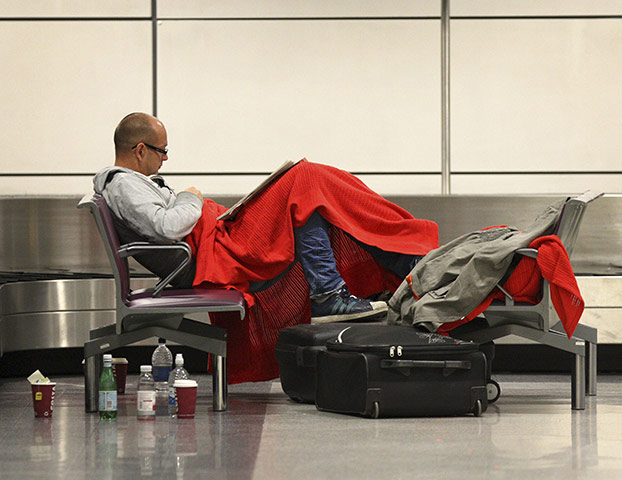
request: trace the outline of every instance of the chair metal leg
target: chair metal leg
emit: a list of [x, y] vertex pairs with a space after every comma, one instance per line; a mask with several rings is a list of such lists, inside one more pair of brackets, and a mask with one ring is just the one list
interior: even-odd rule
[[592, 342], [586, 342], [586, 394], [589, 396], [596, 396], [597, 392], [597, 344]]
[[212, 355], [213, 386], [213, 410], [218, 412], [227, 410], [227, 389], [226, 358], [218, 355]]
[[571, 383], [572, 384], [571, 393], [572, 397], [571, 402], [573, 410], [585, 410], [585, 398], [586, 388], [585, 377], [586, 375], [585, 356], [580, 354], [575, 354], [575, 360], [573, 364]]
[[98, 412], [99, 406], [99, 399], [98, 382], [101, 372], [101, 363], [102, 355], [94, 355], [85, 358], [85, 412]]

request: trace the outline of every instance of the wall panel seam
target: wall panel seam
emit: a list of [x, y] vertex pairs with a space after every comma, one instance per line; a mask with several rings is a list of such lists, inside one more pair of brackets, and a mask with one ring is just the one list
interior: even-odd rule
[[536, 175], [534, 176], [541, 175], [609, 175], [622, 174], [622, 170], [620, 171], [613, 170], [607, 171], [598, 170], [590, 171], [523, 171], [500, 171], [451, 171], [452, 175]]
[[141, 17], [0, 17], [0, 22], [54, 22], [58, 21], [67, 22], [80, 22], [103, 21], [117, 21], [121, 22], [136, 21], [150, 21], [152, 17], [145, 17], [139, 16]]
[[[488, 175], [522, 175], [539, 176], [562, 175], [618, 175], [622, 174], [622, 170], [618, 171], [451, 171], [452, 175], [463, 175], [467, 176]], [[272, 171], [247, 171], [201, 172], [193, 171], [187, 172], [176, 171], [172, 172], [162, 172], [162, 176], [258, 176], [269, 175]], [[16, 172], [14, 173], [0, 173], [0, 178], [19, 177], [92, 177], [96, 172]], [[403, 171], [349, 171], [355, 175], [440, 175], [442, 171]]]
[[[273, 171], [242, 171], [220, 172], [198, 172], [162, 172], [162, 176], [259, 176], [270, 175]], [[27, 173], [0, 173], [0, 178], [5, 177], [92, 177], [96, 173], [56, 172], [29, 172]], [[355, 175], [440, 175], [441, 171], [350, 171]]]
[[216, 22], [229, 21], [380, 21], [395, 20], [399, 21], [408, 20], [432, 20], [436, 21], [440, 20], [440, 16], [424, 16], [420, 17], [404, 16], [395, 16], [355, 17], [347, 17], [342, 17], [159, 17], [158, 20], [175, 21], [212, 21]]
[[614, 15], [535, 15], [513, 16], [452, 16], [450, 20], [577, 20], [622, 19], [622, 15], [618, 14]]
[[[351, 17], [156, 17], [159, 21], [213, 21], [217, 22], [224, 21], [389, 21], [393, 20], [398, 21], [409, 20], [440, 21], [440, 16], [392, 16], [360, 17], [355, 16]], [[451, 16], [451, 20], [575, 20], [622, 19], [622, 14], [614, 15], [541, 15], [519, 16]], [[0, 21], [13, 22], [46, 21], [81, 22], [87, 21], [153, 21], [153, 16], [109, 17], [111, 16], [92, 17], [0, 17]]]

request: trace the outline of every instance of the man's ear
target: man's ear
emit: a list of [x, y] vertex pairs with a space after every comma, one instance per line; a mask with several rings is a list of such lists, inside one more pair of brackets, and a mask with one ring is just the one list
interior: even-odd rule
[[140, 143], [138, 143], [136, 147], [132, 150], [133, 155], [138, 159], [144, 157], [145, 149], [146, 148], [143, 142]]
[[141, 165], [143, 160], [144, 160], [146, 152], [146, 147], [143, 143], [139, 143], [136, 148], [132, 150], [135, 162], [138, 164], [136, 165]]
[[143, 163], [145, 156], [145, 151], [146, 147], [141, 142], [137, 147], [131, 150], [131, 160], [134, 166], [133, 169], [139, 172], [143, 172]]

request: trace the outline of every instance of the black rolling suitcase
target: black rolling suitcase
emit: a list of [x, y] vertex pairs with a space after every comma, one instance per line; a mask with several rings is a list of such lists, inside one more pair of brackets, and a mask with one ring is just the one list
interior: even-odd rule
[[316, 362], [318, 351], [326, 349], [325, 345], [329, 340], [333, 340], [348, 325], [341, 323], [328, 323], [326, 324], [309, 324], [297, 325], [283, 329], [279, 333], [275, 353], [278, 362], [282, 388], [289, 397], [298, 402], [315, 403], [316, 378]]
[[479, 349], [477, 344], [421, 331], [409, 326], [386, 326], [371, 329], [366, 326], [345, 326], [335, 339], [328, 342], [326, 350], [317, 354], [317, 374], [316, 405], [319, 410], [360, 415], [375, 418], [382, 416], [436, 416], [473, 414], [477, 417], [486, 410], [488, 402], [486, 384], [487, 368], [485, 356]]

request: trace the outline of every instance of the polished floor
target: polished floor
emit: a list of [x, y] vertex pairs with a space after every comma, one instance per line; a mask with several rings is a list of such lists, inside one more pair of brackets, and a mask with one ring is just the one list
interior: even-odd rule
[[0, 379], [0, 479], [136, 479], [140, 478], [191, 479], [375, 479], [622, 479], [622, 377], [600, 375], [597, 397], [588, 397], [585, 411], [570, 411], [570, 376], [516, 375], [496, 375], [504, 393], [482, 417], [387, 419], [375, 420], [318, 412], [313, 405], [292, 403], [282, 392], [279, 381], [231, 386], [227, 413], [211, 413], [211, 378], [194, 375], [199, 381], [199, 396], [195, 420], [170, 419], [162, 411], [154, 423], [136, 421], [136, 376], [128, 377], [128, 393], [120, 397], [117, 421], [100, 421], [98, 415], [83, 413], [83, 378], [76, 376], [58, 378], [54, 412], [52, 419], [34, 419], [29, 383], [24, 379]]

